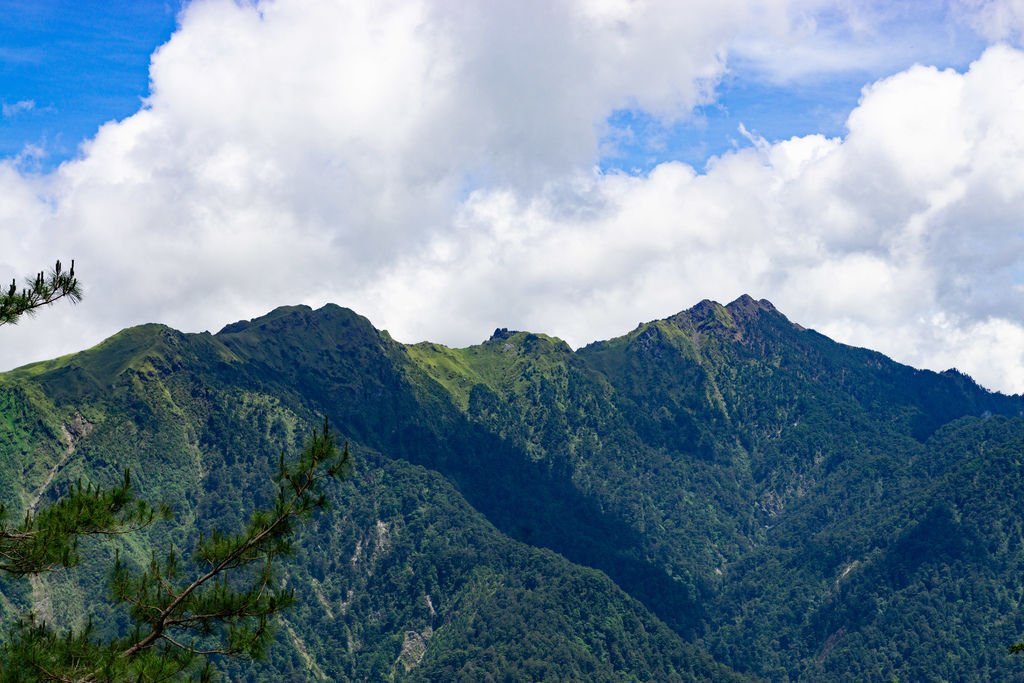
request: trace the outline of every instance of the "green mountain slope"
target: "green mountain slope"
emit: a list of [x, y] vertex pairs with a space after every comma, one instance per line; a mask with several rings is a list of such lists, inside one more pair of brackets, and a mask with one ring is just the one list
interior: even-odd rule
[[[1024, 636], [1021, 471], [1024, 399], [989, 393], [960, 373], [917, 371], [870, 351], [848, 347], [792, 323], [767, 302], [743, 297], [726, 306], [710, 302], [577, 351], [547, 335], [501, 330], [481, 345], [456, 350], [432, 343], [401, 345], [346, 308], [287, 307], [212, 334], [186, 335], [154, 324], [125, 331], [92, 350], [0, 375], [0, 479], [13, 506], [27, 506], [37, 495], [52, 496], [76, 476], [104, 481], [130, 465], [145, 495], [178, 506], [177, 523], [130, 542], [135, 556], [195, 533], [197, 521], [232, 527], [265, 492], [266, 477], [282, 448], [292, 447], [322, 414], [358, 447], [359, 472], [337, 489], [338, 507], [303, 535], [288, 576], [301, 598], [267, 663], [224, 663], [234, 679], [289, 675], [347, 679], [476, 680], [507, 674], [509, 680], [719, 680], [730, 675], [709, 657], [749, 676], [780, 680], [986, 680], [1024, 677], [1024, 664], [1006, 654], [1006, 645]], [[31, 586], [3, 583], [7, 612], [29, 605], [71, 605], [74, 620], [103, 575], [89, 569]]]
[[[878, 626], [864, 621], [848, 624], [835, 615], [837, 586], [871, 565], [907, 554], [901, 538], [932, 528], [933, 500], [962, 490], [962, 486], [938, 475], [939, 467], [959, 467], [967, 452], [945, 445], [943, 426], [965, 416], [1020, 415], [1022, 399], [988, 393], [959, 372], [933, 373], [902, 366], [874, 352], [843, 346], [791, 323], [768, 303], [744, 297], [725, 307], [710, 301], [665, 320], [642, 325], [626, 336], [569, 353], [555, 345], [526, 348], [527, 334], [500, 332], [482, 346], [456, 350], [425, 344], [410, 348], [411, 357], [448, 388], [486, 381], [487, 409], [465, 408], [474, 420], [521, 444], [521, 450], [566, 468], [576, 488], [598, 501], [605, 514], [626, 524], [617, 551], [643, 558], [665, 580], [656, 591], [610, 562], [590, 559], [578, 547], [555, 546], [561, 553], [601, 567], [684, 636], [704, 641], [717, 657], [737, 668], [779, 680], [864, 677], [890, 681], [892, 676], [982, 680], [1020, 670], [1004, 649], [1024, 628], [1017, 606], [1021, 556], [1011, 537], [999, 536], [1008, 553], [995, 574], [968, 577], [1011, 599], [1002, 601], [1003, 612], [957, 597], [964, 614], [949, 616], [948, 604], [920, 595], [905, 610], [923, 612], [936, 621], [971, 620], [971, 628], [937, 628], [916, 652], [878, 658], [879, 634], [871, 647], [853, 644]], [[985, 511], [994, 528], [1014, 528], [1022, 516], [1009, 486], [990, 482], [995, 491], [1006, 490], [1001, 504]], [[937, 545], [913, 544], [914, 562], [947, 566], [948, 559]], [[472, 371], [481, 366], [506, 368], [500, 377]], [[896, 643], [905, 635], [893, 626], [885, 637]], [[505, 355], [510, 362], [484, 361], [486, 355]], [[1010, 432], [1022, 427], [1011, 419]]]
[[[335, 510], [302, 532], [286, 575], [300, 602], [286, 617], [267, 662], [221, 662], [231, 680], [308, 679], [335, 680], [480, 680], [493, 675], [505, 680], [701, 680], [734, 677], [695, 646], [689, 645], [601, 573], [507, 538], [470, 506], [448, 480], [408, 461], [436, 457], [446, 449], [404, 378], [404, 372], [389, 354], [405, 352], [352, 313], [333, 308], [313, 314], [306, 309], [275, 313], [293, 323], [294, 313], [309, 317], [286, 346], [276, 346], [258, 332], [280, 341], [271, 320], [218, 335], [185, 335], [155, 324], [127, 330], [87, 352], [7, 373], [0, 380], [0, 443], [7, 503], [16, 509], [56, 496], [74, 480], [111, 481], [127, 466], [143, 496], [173, 504], [177, 521], [128, 538], [122, 553], [142, 564], [153, 547], [187, 549], [201, 527], [238, 528], [252, 507], [269, 497], [268, 483], [279, 453], [300, 443], [304, 432], [326, 411], [356, 447], [357, 473], [334, 490]], [[2, 586], [4, 611], [8, 617], [31, 607], [48, 620], [80, 625], [90, 613], [101, 628], [112, 632], [124, 623], [117, 610], [99, 600], [115, 544], [91, 544], [84, 554], [96, 560], [72, 571], [54, 573], [30, 585], [8, 580]], [[388, 457], [373, 447], [392, 445], [408, 459]], [[400, 424], [417, 409], [425, 422]]]

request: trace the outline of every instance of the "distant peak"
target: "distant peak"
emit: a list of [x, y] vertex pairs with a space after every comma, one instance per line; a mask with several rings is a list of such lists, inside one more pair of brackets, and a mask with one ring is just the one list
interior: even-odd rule
[[743, 294], [725, 306], [731, 311], [756, 311], [778, 312], [774, 305], [767, 299], [756, 300], [748, 294]]
[[303, 313], [303, 314], [312, 312], [313, 310], [310, 306], [303, 304], [297, 305], [288, 305], [280, 306], [272, 310], [268, 313], [252, 320], [257, 320], [262, 318], [275, 317], [280, 317], [284, 315], [299, 313]]
[[268, 325], [293, 324], [300, 321], [328, 322], [333, 325], [340, 321], [359, 320], [372, 327], [371, 323], [351, 310], [332, 303], [328, 303], [316, 310], [305, 304], [280, 306], [261, 316], [248, 320], [242, 320], [225, 326], [218, 334], [226, 334], [239, 333], [249, 329], [264, 328]]
[[695, 312], [699, 312], [712, 311], [721, 307], [721, 304], [716, 301], [708, 299], [703, 299], [688, 310]]
[[251, 327], [268, 321], [295, 313], [307, 313], [312, 311], [311, 307], [304, 305], [296, 305], [294, 306], [281, 306], [274, 309], [268, 313], [248, 320], [241, 320], [224, 326], [217, 334], [229, 334], [241, 332]]
[[715, 329], [726, 333], [738, 341], [743, 339], [748, 327], [770, 321], [787, 323], [797, 329], [804, 329], [792, 323], [766, 299], [757, 300], [747, 294], [743, 294], [725, 306], [715, 300], [705, 299], [690, 308], [670, 317], [667, 321], [686, 330], [708, 333]]
[[554, 351], [571, 353], [572, 349], [567, 343], [559, 338], [541, 333], [536, 333], [520, 330], [511, 330], [507, 328], [497, 328], [488, 340], [482, 344], [486, 347], [499, 347], [504, 351], [516, 349], [529, 353]]
[[508, 339], [515, 335], [517, 331], [513, 330], [510, 331], [508, 328], [496, 328], [491, 336], [488, 341], [496, 341]]

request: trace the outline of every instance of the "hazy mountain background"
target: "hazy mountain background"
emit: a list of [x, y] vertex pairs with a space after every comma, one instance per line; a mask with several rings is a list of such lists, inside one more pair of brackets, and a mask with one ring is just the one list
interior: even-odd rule
[[[1024, 680], [1024, 662], [1005, 653], [1024, 634], [1023, 397], [991, 393], [960, 372], [917, 371], [871, 351], [845, 346], [791, 322], [768, 302], [744, 296], [726, 306], [711, 301], [576, 351], [550, 335], [500, 329], [478, 346], [456, 349], [430, 343], [403, 345], [344, 307], [286, 307], [213, 334], [184, 334], [158, 324], [129, 328], [90, 350], [0, 374], [0, 490], [15, 511], [56, 496], [75, 481], [111, 482], [130, 466], [143, 497], [173, 505], [177, 518], [124, 541], [121, 553], [145, 563], [152, 548], [186, 547], [201, 529], [239, 527], [253, 505], [268, 498], [268, 480], [282, 450], [291, 451], [324, 415], [355, 448], [356, 472], [332, 491], [333, 509], [303, 530], [285, 576], [298, 595], [266, 662], [221, 661], [232, 679], [357, 680], [816, 680]], [[126, 622], [100, 599], [114, 543], [89, 548], [94, 563], [35, 582], [3, 581], [0, 608], [8, 618], [28, 609], [74, 625], [91, 613], [102, 629], [116, 630]]]

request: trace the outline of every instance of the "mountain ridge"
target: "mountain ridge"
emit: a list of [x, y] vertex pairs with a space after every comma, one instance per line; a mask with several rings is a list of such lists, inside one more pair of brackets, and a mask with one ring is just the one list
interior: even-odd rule
[[[149, 468], [140, 484], [176, 496], [199, 518], [237, 519], [240, 511], [210, 498], [223, 489], [258, 496], [258, 472], [305, 426], [323, 414], [369, 458], [410, 483], [426, 472], [450, 486], [424, 509], [439, 510], [458, 498], [456, 525], [492, 525], [495, 543], [555, 552], [571, 564], [546, 567], [572, 585], [576, 566], [596, 570], [638, 605], [639, 616], [670, 628], [674, 667], [712, 657], [745, 675], [783, 681], [947, 675], [959, 669], [941, 657], [891, 650], [905, 615], [926, 614], [942, 631], [920, 645], [992, 676], [1009, 666], [993, 643], [1015, 641], [1024, 621], [1006, 607], [1024, 567], [1018, 540], [1021, 513], [982, 488], [1016, 490], [993, 476], [1012, 477], [1024, 398], [987, 391], [962, 374], [914, 370], [873, 351], [839, 344], [787, 320], [770, 302], [743, 296], [725, 305], [707, 300], [667, 318], [642, 324], [624, 335], [573, 350], [555, 336], [500, 328], [481, 344], [456, 349], [429, 342], [401, 344], [353, 311], [335, 305], [282, 307], [256, 318], [227, 325], [218, 333], [183, 334], [155, 324], [128, 329], [86, 352], [0, 374], [0, 444], [13, 466], [0, 476], [17, 488], [18, 469], [36, 451], [59, 452], [59, 423], [77, 411], [96, 424], [66, 475], [115, 475], [119, 464]], [[345, 603], [344, 580], [364, 591], [365, 608], [340, 627], [318, 615], [314, 600], [299, 615], [334, 634], [305, 645], [324, 669], [352, 679], [391, 669], [411, 628], [430, 656], [473, 672], [483, 654], [459, 655], [473, 630], [429, 643], [430, 612], [409, 611], [390, 598], [403, 582], [363, 577], [331, 559], [326, 570], [295, 569], [312, 597], [322, 584], [333, 614]], [[403, 503], [386, 519], [360, 503], [362, 531], [329, 531], [329, 546], [353, 557], [356, 542], [379, 544], [378, 521], [393, 529], [411, 528], [416, 496], [402, 489]], [[402, 557], [430, 575], [435, 562], [456, 562], [474, 594], [492, 583], [471, 581], [472, 567], [457, 560], [470, 546], [414, 551], [414, 539], [406, 538]], [[947, 574], [960, 565], [965, 576], [986, 588], [970, 599], [970, 630], [956, 624], [936, 594], [963, 583]], [[516, 671], [537, 654], [517, 653], [511, 615], [486, 601], [473, 603], [512, 629], [491, 644]], [[374, 626], [373, 657], [328, 654], [351, 646], [373, 609], [396, 616], [392, 626]], [[561, 628], [593, 629], [595, 616], [567, 590], [551, 608], [578, 610]], [[649, 641], [630, 640], [639, 660], [665, 668]], [[387, 486], [358, 482], [346, 492], [387, 498]], [[414, 600], [452, 598], [454, 586], [425, 588]], [[902, 605], [892, 616], [859, 607], [882, 602]], [[569, 649], [566, 659], [596, 666], [588, 651]], [[502, 595], [536, 606], [527, 590]], [[878, 672], [865, 674], [865, 658], [880, 661]], [[984, 446], [990, 448], [992, 473], [985, 470]], [[498, 560], [476, 553], [482, 567]], [[305, 553], [312, 567], [325, 560]]]
[[[982, 387], [964, 372], [954, 367], [939, 371], [919, 369], [892, 359], [879, 352], [834, 341], [813, 330], [791, 321], [767, 299], [756, 299], [745, 293], [725, 305], [707, 298], [690, 307], [668, 316], [639, 324], [633, 331], [605, 340], [595, 340], [570, 351], [575, 353], [587, 348], [625, 338], [656, 323], [678, 323], [686, 320], [695, 329], [703, 323], [712, 325], [716, 322], [724, 323], [715, 313], [723, 311], [727, 314], [726, 322], [733, 323], [732, 314], [737, 313], [741, 320], [748, 320], [762, 313], [772, 314], [797, 331], [809, 331], [839, 346], [868, 352], [892, 363], [921, 372], [965, 378], [990, 394], [1014, 396]], [[266, 329], [270, 323], [299, 314], [308, 320], [317, 320], [324, 317], [346, 320], [357, 320], [368, 329], [392, 339], [385, 330], [378, 330], [369, 319], [348, 308], [329, 302], [315, 309], [305, 304], [279, 306], [265, 314], [249, 319], [243, 319], [224, 325], [218, 332], [211, 334], [214, 338], [238, 334], [259, 327]], [[161, 323], [143, 323], [126, 328], [89, 349], [65, 355], [55, 359], [38, 361], [11, 369], [6, 373], [36, 373], [77, 356], [100, 348], [119, 340], [124, 335], [147, 331], [163, 330], [178, 335], [211, 335], [207, 332], [191, 333], [181, 332]], [[563, 345], [569, 345], [556, 336], [532, 331], [498, 328], [486, 340], [464, 347], [452, 347], [438, 342], [426, 341], [408, 343], [396, 342], [406, 347], [427, 345], [457, 350], [477, 347], [489, 342], [509, 339], [524, 335], [538, 337]]]

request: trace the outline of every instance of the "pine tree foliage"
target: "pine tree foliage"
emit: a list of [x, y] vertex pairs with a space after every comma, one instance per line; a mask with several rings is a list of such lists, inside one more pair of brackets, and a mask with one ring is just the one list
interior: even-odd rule
[[[70, 492], [56, 503], [37, 511], [35, 504], [29, 508], [20, 524], [12, 525], [8, 518], [10, 511], [0, 504], [0, 570], [16, 575], [38, 574], [59, 566], [68, 567], [78, 563], [78, 540], [84, 536], [113, 535], [141, 528], [151, 523], [156, 516], [168, 514], [165, 507], [155, 508], [135, 497], [131, 487], [130, 473], [125, 470], [123, 482], [108, 490], [78, 483]], [[0, 324], [15, 324], [22, 315], [65, 298], [74, 303], [82, 300], [81, 288], [74, 271], [74, 260], [69, 270], [65, 271], [59, 259], [48, 276], [41, 272], [34, 278], [27, 280], [26, 287], [19, 291], [14, 280], [6, 292], [0, 292]]]
[[[282, 453], [276, 478], [277, 490], [272, 506], [253, 512], [245, 531], [234, 534], [215, 533], [200, 539], [194, 551], [186, 558], [173, 551], [162, 558], [154, 556], [147, 567], [140, 571], [119, 557], [111, 573], [113, 598], [127, 607], [132, 626], [126, 635], [107, 642], [97, 637], [92, 623], [79, 630], [60, 631], [30, 615], [21, 621], [0, 655], [0, 681], [120, 681], [209, 680], [213, 674], [208, 657], [218, 655], [260, 657], [271, 640], [271, 617], [294, 602], [292, 592], [283, 587], [274, 560], [289, 553], [296, 522], [328, 506], [323, 489], [325, 482], [345, 475], [351, 466], [347, 444], [340, 452], [326, 420], [322, 428], [314, 432], [296, 461], [289, 464]], [[136, 506], [131, 509], [150, 514], [148, 509]], [[145, 515], [131, 520], [147, 521]]]
[[[109, 489], [81, 485], [80, 481], [69, 493], [54, 504], [37, 511], [35, 504], [29, 508], [20, 524], [13, 525], [8, 521], [9, 511], [0, 504], [0, 570], [16, 575], [38, 574], [59, 567], [69, 567], [79, 562], [78, 545], [80, 537], [115, 535], [145, 527], [158, 516], [168, 516], [167, 506], [154, 507], [136, 497], [132, 491], [130, 474], [126, 469], [122, 483]], [[81, 288], [74, 271], [74, 261], [66, 272], [58, 259], [53, 270], [47, 275], [40, 271], [20, 292], [14, 280], [6, 292], [0, 292], [0, 324], [15, 324], [20, 317], [64, 298], [76, 304], [82, 297]]]
[[17, 323], [20, 317], [25, 314], [32, 314], [35, 310], [65, 298], [74, 303], [79, 301], [82, 295], [80, 285], [75, 275], [74, 260], [67, 271], [63, 270], [60, 260], [49, 273], [40, 272], [33, 278], [27, 279], [24, 287], [19, 290], [15, 279], [5, 291], [0, 290], [0, 325]]
[[170, 514], [166, 506], [154, 507], [134, 496], [131, 486], [130, 474], [126, 469], [122, 483], [106, 490], [79, 482], [67, 495], [55, 503], [39, 510], [29, 509], [19, 525], [12, 526], [5, 519], [8, 510], [0, 505], [0, 570], [16, 575], [38, 574], [59, 567], [70, 567], [79, 561], [78, 547], [80, 538], [86, 536], [105, 536], [125, 533], [147, 526], [155, 519]]

